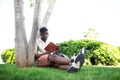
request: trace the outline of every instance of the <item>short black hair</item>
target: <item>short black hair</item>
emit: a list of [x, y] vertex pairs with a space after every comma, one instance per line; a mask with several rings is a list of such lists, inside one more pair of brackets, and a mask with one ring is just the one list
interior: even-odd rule
[[41, 27], [39, 31], [40, 33], [41, 34], [49, 30], [45, 27]]

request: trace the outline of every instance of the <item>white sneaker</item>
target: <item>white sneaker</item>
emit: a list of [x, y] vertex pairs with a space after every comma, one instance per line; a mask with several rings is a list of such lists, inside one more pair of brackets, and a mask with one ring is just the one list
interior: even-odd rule
[[81, 54], [76, 55], [78, 56], [74, 55], [71, 59], [70, 67], [68, 68], [68, 72], [75, 72], [79, 70], [79, 68], [80, 70], [84, 62], [85, 58], [86, 49], [83, 47], [80, 53]]

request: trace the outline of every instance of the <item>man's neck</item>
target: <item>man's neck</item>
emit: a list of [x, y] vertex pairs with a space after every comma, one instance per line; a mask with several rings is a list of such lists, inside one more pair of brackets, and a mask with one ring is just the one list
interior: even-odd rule
[[42, 38], [41, 39], [41, 40], [45, 42], [47, 41]]

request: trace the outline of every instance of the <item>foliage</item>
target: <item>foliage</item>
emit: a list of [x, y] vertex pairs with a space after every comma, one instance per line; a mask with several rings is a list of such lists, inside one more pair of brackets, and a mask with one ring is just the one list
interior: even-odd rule
[[34, 0], [29, 0], [29, 3], [31, 8], [34, 7], [35, 3], [34, 5]]
[[118, 46], [118, 50], [120, 51], [120, 46]]
[[97, 47], [98, 49], [101, 43], [102, 45], [102, 42], [94, 40], [83, 39], [81, 40], [71, 40], [64, 42], [60, 43], [61, 48], [60, 46], [60, 52], [68, 55], [69, 57], [73, 55], [73, 53], [79, 53], [83, 47], [87, 48], [87, 52], [86, 57], [88, 58], [89, 57], [88, 54], [91, 55], [92, 55], [93, 50], [97, 49]]
[[79, 71], [75, 73], [69, 73], [65, 70], [61, 70], [56, 68], [44, 67], [35, 67], [35, 66], [28, 68], [29, 67], [25, 68], [17, 68], [15, 65], [11, 64], [13, 65], [9, 64], [0, 64], [0, 80], [119, 80], [120, 78], [119, 73], [120, 75], [120, 68], [118, 67], [106, 67], [100, 66], [102, 67], [94, 66], [83, 66], [80, 71]]
[[15, 49], [13, 48], [11, 49], [7, 49], [2, 52], [1, 57], [3, 59], [3, 63], [4, 62], [8, 64], [14, 64], [15, 62]]
[[105, 65], [117, 65], [120, 61], [120, 52], [117, 47], [114, 46], [100, 41], [95, 40], [81, 39], [83, 40], [78, 40], [74, 41], [72, 40], [60, 43], [61, 48], [60, 51], [60, 52], [65, 54], [69, 56], [70, 58], [73, 54], [74, 53], [78, 53], [76, 54], [80, 53], [80, 52], [83, 46], [84, 47], [87, 49], [86, 54], [86, 61], [90, 61], [93, 65], [100, 65], [98, 64]]
[[[99, 41], [95, 40], [81, 39], [83, 40], [72, 40], [60, 43], [59, 43], [61, 47], [60, 48], [60, 53], [63, 53], [69, 56], [70, 58], [75, 52], [76, 54], [80, 53], [81, 50], [84, 46], [87, 49], [86, 54], [86, 56], [85, 63], [83, 64], [88, 65], [92, 64], [95, 65], [118, 65], [116, 64], [120, 63], [120, 52], [118, 47]], [[12, 49], [7, 49], [2, 52], [1, 56], [4, 62], [8, 64], [12, 64], [15, 63], [15, 53], [14, 48]]]
[[84, 32], [84, 38], [91, 39], [96, 39], [98, 36], [98, 32], [96, 32], [94, 28], [89, 28], [88, 31]]
[[106, 64], [104, 65], [117, 65], [118, 62], [120, 62], [120, 52], [117, 47], [107, 44], [101, 44], [99, 48], [96, 50], [94, 50], [94, 55], [98, 56], [96, 57], [97, 61], [97, 63], [101, 63], [102, 65]]

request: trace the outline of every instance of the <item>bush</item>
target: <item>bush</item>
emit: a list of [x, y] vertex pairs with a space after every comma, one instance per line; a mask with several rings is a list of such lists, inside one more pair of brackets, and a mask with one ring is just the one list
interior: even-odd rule
[[103, 65], [118, 65], [116, 64], [120, 62], [120, 52], [117, 47], [114, 46], [100, 41], [94, 40], [90, 40], [84, 39], [82, 40], [77, 40], [75, 41], [71, 40], [67, 42], [68, 41], [60, 43], [61, 48], [60, 51], [60, 52], [65, 54], [69, 56], [69, 57], [73, 55], [73, 53], [79, 53], [81, 51], [82, 47], [86, 47], [87, 50], [86, 55], [86, 60], [89, 61], [94, 65], [102, 64]]
[[75, 41], [71, 40], [67, 42], [68, 41], [60, 43], [61, 48], [60, 51], [60, 52], [65, 54], [69, 56], [69, 57], [73, 55], [73, 53], [79, 53], [83, 47], [87, 48], [87, 51], [86, 58], [90, 58], [90, 54], [91, 56], [94, 54], [92, 54], [95, 49], [96, 51], [97, 47], [98, 49], [101, 43], [102, 45], [102, 42], [98, 41], [89, 40], [85, 39], [81, 40], [77, 40]]
[[[120, 63], [120, 47], [118, 47], [105, 43], [100, 41], [92, 40], [83, 39], [81, 40], [72, 40], [60, 43], [59, 43], [61, 47], [60, 48], [60, 53], [63, 53], [69, 56], [70, 58], [75, 52], [76, 54], [80, 53], [81, 50], [84, 46], [87, 49], [86, 54], [85, 64], [91, 65], [89, 64], [91, 63], [93, 65], [100, 65], [98, 64], [105, 65], [118, 65], [116, 64]], [[15, 62], [15, 49], [13, 48], [11, 49], [7, 49], [2, 52], [1, 56], [4, 62], [8, 64], [14, 64]]]
[[120, 62], [120, 53], [117, 47], [113, 46], [109, 44], [101, 44], [100, 48], [99, 48], [96, 50], [94, 50], [94, 54], [96, 57], [98, 65], [100, 63], [104, 65], [118, 65], [116, 64]]
[[14, 64], [15, 62], [15, 49], [13, 48], [11, 49], [7, 49], [2, 52], [1, 57], [3, 59], [3, 63], [4, 62], [7, 64]]

